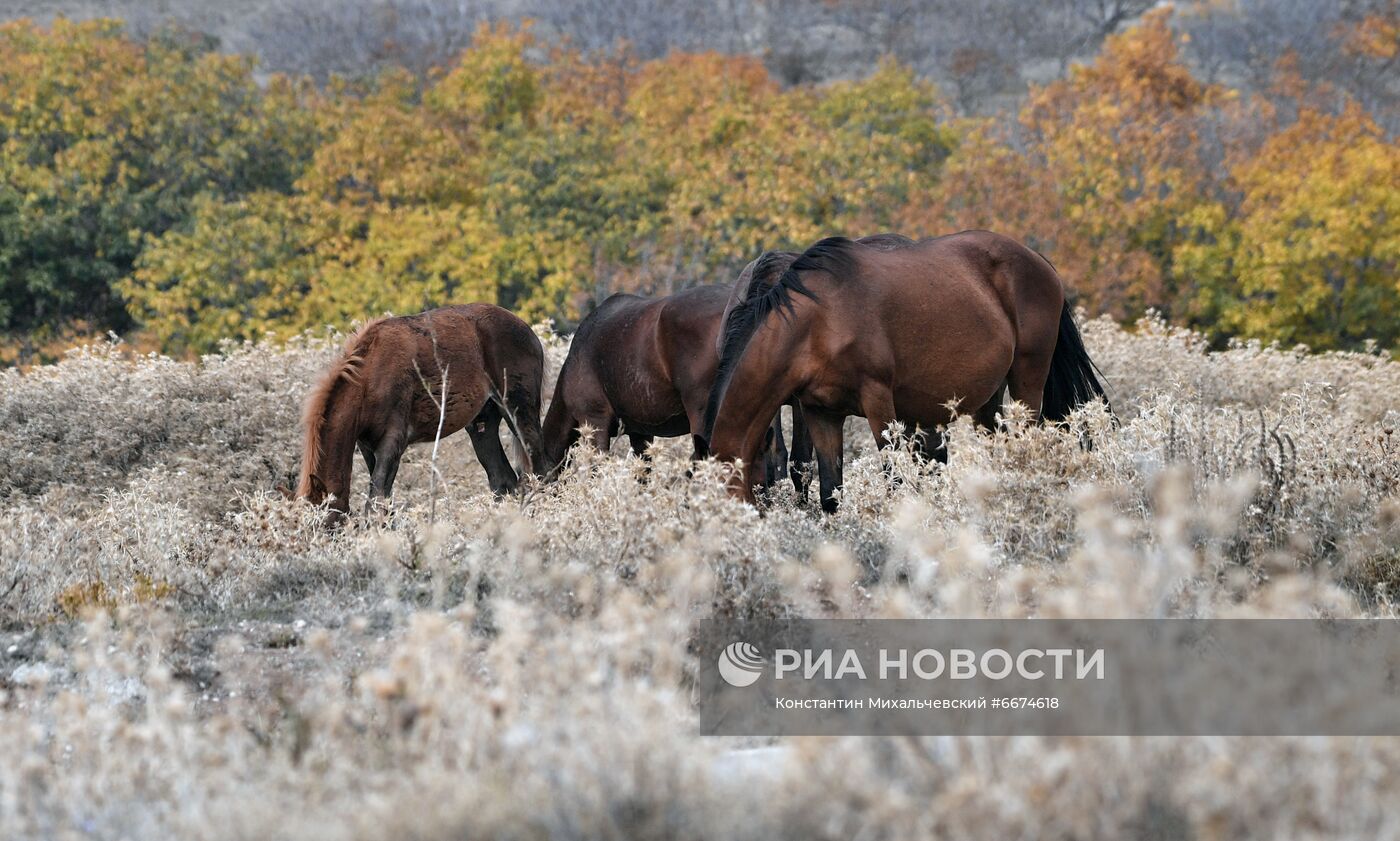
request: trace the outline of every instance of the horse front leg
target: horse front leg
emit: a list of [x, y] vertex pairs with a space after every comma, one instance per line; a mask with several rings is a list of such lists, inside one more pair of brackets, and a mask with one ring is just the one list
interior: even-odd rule
[[886, 433], [896, 419], [892, 392], [887, 387], [871, 385], [862, 390], [860, 402], [862, 412], [866, 418], [878, 449], [883, 449], [891, 446], [891, 441], [886, 437]]
[[365, 515], [369, 515], [378, 499], [390, 498], [402, 457], [406, 449], [406, 435], [400, 431], [394, 430], [385, 434], [371, 452], [362, 446], [362, 453], [370, 470], [370, 486], [365, 505]]
[[838, 507], [837, 493], [843, 485], [844, 428], [844, 415], [804, 406], [803, 414], [817, 459], [821, 507], [825, 513], [834, 513]]
[[763, 457], [764, 464], [763, 487], [766, 494], [789, 469], [789, 453], [784, 439], [781, 421], [781, 408], [766, 433]]
[[[863, 391], [861, 397], [861, 408], [867, 420], [878, 449], [883, 450], [892, 447], [894, 443], [889, 432], [896, 419], [892, 391], [884, 386], [871, 384]], [[901, 480], [892, 469], [893, 465], [886, 460], [882, 468], [887, 478], [893, 485], [898, 485]]]
[[789, 474], [800, 504], [805, 505], [808, 499], [808, 490], [810, 483], [813, 458], [813, 445], [804, 420], [800, 403], [794, 401], [789, 404], [792, 412], [792, 433], [789, 459], [788, 464]]

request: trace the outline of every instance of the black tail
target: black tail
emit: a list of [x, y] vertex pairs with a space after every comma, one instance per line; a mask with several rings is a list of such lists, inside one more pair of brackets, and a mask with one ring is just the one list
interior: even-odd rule
[[1098, 377], [1102, 375], [1091, 360], [1084, 346], [1081, 335], [1074, 321], [1069, 302], [1065, 301], [1061, 314], [1058, 337], [1044, 391], [1041, 414], [1042, 420], [1063, 421], [1073, 409], [1097, 398], [1109, 402]]
[[493, 389], [489, 397], [498, 407], [513, 438], [513, 447], [520, 475], [537, 474], [543, 469], [545, 460], [539, 417], [539, 400], [537, 387], [533, 389], [523, 375], [513, 377], [504, 371], [508, 394], [503, 398]]

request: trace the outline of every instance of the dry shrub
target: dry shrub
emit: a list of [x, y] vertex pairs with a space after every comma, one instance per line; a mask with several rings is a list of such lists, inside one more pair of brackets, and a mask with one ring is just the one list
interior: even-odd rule
[[[657, 445], [651, 462], [578, 450], [560, 482], [499, 501], [490, 496], [465, 440], [445, 443], [437, 522], [429, 524], [427, 448], [407, 457], [391, 511], [331, 534], [318, 527], [320, 512], [274, 493], [295, 465], [297, 404], [334, 347], [332, 340], [234, 348], [194, 365], [91, 348], [54, 367], [0, 376], [0, 689], [0, 829], [5, 838], [847, 838], [1400, 837], [1391, 795], [1400, 781], [1400, 744], [1388, 739], [812, 739], [757, 743], [697, 737], [687, 692], [695, 665], [685, 647], [693, 622], [715, 610], [739, 616], [1388, 616], [1400, 541], [1400, 474], [1391, 433], [1400, 405], [1400, 365], [1364, 354], [1302, 355], [1250, 345], [1208, 355], [1197, 337], [1148, 321], [1131, 331], [1092, 321], [1085, 339], [1110, 381], [1120, 423], [1095, 406], [1076, 414], [1071, 432], [1031, 425], [1013, 408], [998, 436], [953, 423], [948, 467], [920, 464], [902, 438], [883, 452], [856, 441], [841, 512], [823, 518], [783, 489], [764, 514], [727, 499], [720, 465], [687, 463], [684, 442]], [[567, 346], [548, 335], [551, 378]]]

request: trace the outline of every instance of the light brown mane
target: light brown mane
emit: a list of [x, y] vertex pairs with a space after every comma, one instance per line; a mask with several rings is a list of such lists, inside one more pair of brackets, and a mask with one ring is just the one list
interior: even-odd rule
[[312, 478], [319, 468], [322, 457], [322, 431], [332, 395], [338, 383], [343, 381], [352, 385], [357, 383], [364, 356], [367, 333], [387, 319], [381, 317], [370, 321], [359, 328], [347, 341], [341, 355], [325, 372], [306, 400], [302, 417], [304, 436], [302, 467], [296, 493], [298, 497], [310, 496], [312, 489]]

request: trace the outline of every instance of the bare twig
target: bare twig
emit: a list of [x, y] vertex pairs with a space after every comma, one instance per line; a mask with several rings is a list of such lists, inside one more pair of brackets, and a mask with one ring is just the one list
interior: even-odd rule
[[437, 463], [440, 443], [445, 422], [445, 413], [446, 397], [449, 384], [449, 366], [443, 366], [431, 317], [429, 314], [428, 319], [429, 336], [432, 342], [435, 362], [440, 373], [440, 394], [436, 396], [423, 375], [415, 358], [414, 367], [420, 382], [438, 410], [438, 422], [433, 443], [430, 460], [430, 493], [429, 526], [433, 525], [435, 521], [438, 482], [442, 479]]
[[0, 600], [7, 598], [15, 590], [21, 579], [21, 575], [17, 573], [9, 586], [5, 589], [4, 593], [0, 593]]
[[497, 396], [497, 403], [500, 410], [505, 419], [513, 440], [513, 448], [516, 452], [517, 458], [520, 463], [521, 478], [527, 473], [534, 473], [534, 465], [529, 453], [526, 449], [518, 426], [516, 414], [506, 398], [510, 392], [508, 368], [502, 368], [502, 383], [504, 387], [505, 393]]

